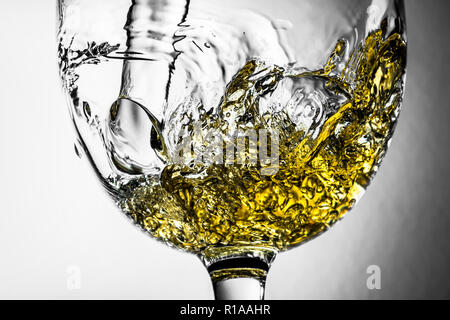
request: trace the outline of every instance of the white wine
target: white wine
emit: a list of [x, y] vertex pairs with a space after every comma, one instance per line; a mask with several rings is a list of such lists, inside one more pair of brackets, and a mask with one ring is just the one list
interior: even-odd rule
[[[227, 85], [219, 106], [206, 113], [204, 106], [195, 107], [200, 130], [192, 128], [192, 115], [186, 110], [178, 112], [171, 128], [188, 136], [191, 154], [185, 154], [182, 162], [174, 162], [174, 153], [164, 145], [168, 143], [160, 132], [152, 131], [152, 146], [157, 149], [164, 165], [161, 173], [125, 180], [114, 193], [120, 208], [150, 235], [178, 248], [198, 253], [208, 248], [225, 246], [252, 246], [283, 250], [301, 243], [323, 232], [342, 217], [354, 204], [369, 183], [384, 155], [396, 123], [403, 92], [403, 79], [406, 61], [406, 45], [399, 33], [387, 35], [381, 28], [367, 36], [363, 44], [353, 51], [343, 66], [340, 58], [347, 47], [344, 41], [338, 42], [327, 63], [322, 69], [314, 71], [299, 70], [289, 66], [270, 65], [258, 59], [249, 60]], [[230, 160], [220, 158], [228, 153], [227, 143], [237, 143], [232, 133], [238, 130], [259, 132], [263, 129], [268, 133], [267, 140], [277, 139], [277, 162], [271, 164], [272, 174], [264, 172], [266, 165], [262, 160], [249, 161], [252, 148], [243, 149]], [[212, 144], [221, 152], [217, 158], [212, 157], [208, 148]], [[259, 136], [254, 147], [258, 151], [263, 147]], [[213, 158], [217, 161], [194, 161], [200, 154], [203, 160]], [[221, 139], [204, 138], [214, 131], [214, 137]]]

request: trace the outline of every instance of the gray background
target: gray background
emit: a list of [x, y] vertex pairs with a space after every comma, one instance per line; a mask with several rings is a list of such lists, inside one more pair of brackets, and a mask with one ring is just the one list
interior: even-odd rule
[[[74, 153], [69, 119], [57, 78], [55, 46], [55, 6], [53, 1], [29, 1], [3, 1], [0, 7], [0, 151], [0, 298], [87, 298], [212, 299], [212, 289], [207, 273], [196, 257], [169, 249], [136, 231], [117, 210], [96, 181], [86, 162], [78, 160]], [[450, 228], [448, 179], [449, 95], [448, 38], [450, 5], [448, 1], [406, 0], [409, 47], [407, 89], [401, 117], [390, 149], [378, 175], [358, 205], [345, 219], [319, 238], [287, 253], [279, 255], [270, 272], [267, 285], [267, 299], [384, 299], [449, 298]], [[381, 269], [381, 290], [368, 290], [366, 268], [377, 264]], [[67, 285], [72, 265], [80, 270], [81, 288], [72, 291]]]

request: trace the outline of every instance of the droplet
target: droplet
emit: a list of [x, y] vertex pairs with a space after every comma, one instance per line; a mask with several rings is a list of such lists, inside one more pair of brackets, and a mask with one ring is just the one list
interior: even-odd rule
[[90, 121], [91, 117], [92, 114], [91, 109], [89, 105], [86, 101], [83, 101], [83, 112], [85, 117], [88, 122]]
[[74, 150], [78, 158], [82, 158], [82, 154], [80, 152], [77, 147], [77, 143], [74, 143]]

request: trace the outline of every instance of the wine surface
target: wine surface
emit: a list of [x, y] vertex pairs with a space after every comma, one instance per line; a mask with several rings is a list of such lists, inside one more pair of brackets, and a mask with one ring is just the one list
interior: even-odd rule
[[[339, 41], [323, 68], [315, 71], [301, 70], [291, 66], [270, 65], [259, 59], [249, 60], [235, 75], [226, 87], [219, 105], [210, 109], [200, 105], [178, 110], [167, 123], [163, 132], [151, 131], [151, 143], [163, 164], [160, 174], [141, 175], [118, 184], [118, 188], [112, 192], [120, 208], [150, 235], [178, 248], [198, 253], [207, 248], [217, 246], [256, 246], [284, 250], [301, 243], [323, 232], [341, 218], [355, 203], [369, 183], [384, 155], [396, 123], [402, 96], [406, 45], [399, 34], [384, 35], [381, 29], [369, 35], [344, 63], [340, 60], [345, 48], [345, 42]], [[172, 137], [172, 146], [165, 140], [166, 136]], [[117, 110], [112, 108], [112, 123]], [[173, 147], [183, 145], [184, 149]], [[267, 156], [261, 158], [261, 152]]]

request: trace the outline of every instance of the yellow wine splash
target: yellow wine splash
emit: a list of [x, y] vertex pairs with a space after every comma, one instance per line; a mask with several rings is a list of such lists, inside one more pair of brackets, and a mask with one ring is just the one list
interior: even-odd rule
[[[119, 205], [135, 222], [154, 237], [182, 249], [198, 253], [208, 248], [223, 246], [253, 246], [283, 250], [301, 243], [321, 233], [337, 221], [351, 208], [370, 182], [384, 154], [395, 125], [402, 96], [406, 46], [400, 35], [395, 33], [387, 37], [379, 30], [370, 34], [362, 45], [351, 53], [347, 63], [337, 72], [339, 59], [345, 50], [345, 42], [339, 41], [328, 62], [320, 71], [297, 72], [276, 66], [268, 66], [258, 60], [251, 60], [238, 72], [227, 87], [220, 106], [215, 113], [202, 113], [200, 120], [203, 131], [214, 130], [223, 135], [224, 149], [228, 131], [239, 129], [266, 129], [272, 133], [277, 133], [279, 149], [276, 170], [273, 174], [264, 174], [262, 162], [240, 163], [236, 160], [220, 163], [183, 163], [167, 165], [160, 176], [132, 181], [120, 187]], [[314, 99], [299, 112], [295, 91], [304, 96], [309, 93], [291, 89], [301, 81], [309, 82], [338, 97], [335, 106], [328, 106], [328, 111], [313, 122], [292, 121], [296, 115], [305, 119], [320, 111], [321, 95], [316, 96], [319, 106], [314, 107]], [[285, 86], [290, 86], [291, 99], [276, 112], [272, 110], [262, 112], [262, 99], [266, 96], [282, 94]], [[200, 140], [187, 124], [185, 128], [194, 143], [205, 145], [208, 141]], [[249, 154], [241, 154], [238, 158], [248, 158]]]

